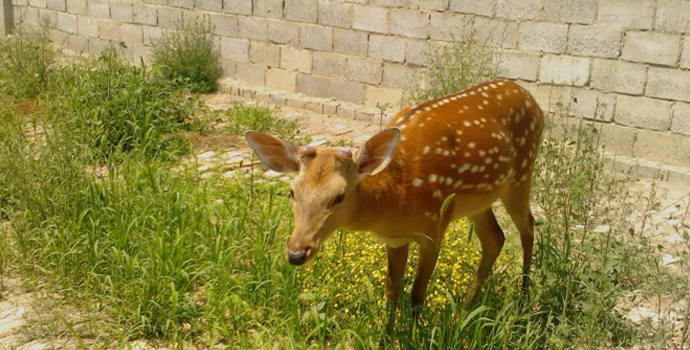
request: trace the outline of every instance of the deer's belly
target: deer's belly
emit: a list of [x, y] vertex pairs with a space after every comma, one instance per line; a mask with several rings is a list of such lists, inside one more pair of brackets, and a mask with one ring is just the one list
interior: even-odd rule
[[409, 237], [390, 237], [382, 235], [377, 234], [372, 232], [373, 237], [382, 243], [391, 248], [397, 248], [405, 245], [410, 243], [414, 240]]

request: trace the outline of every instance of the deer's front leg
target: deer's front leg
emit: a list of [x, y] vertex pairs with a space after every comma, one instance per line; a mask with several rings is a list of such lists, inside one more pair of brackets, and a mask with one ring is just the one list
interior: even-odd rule
[[387, 247], [388, 272], [387, 273], [385, 288], [385, 293], [389, 303], [389, 316], [386, 331], [388, 335], [391, 335], [393, 331], [395, 323], [395, 317], [401, 288], [401, 284], [408, 258], [409, 244], [396, 248]]
[[413, 317], [417, 319], [423, 305], [429, 281], [436, 264], [438, 256], [438, 249], [436, 244], [426, 243], [428, 244], [420, 244], [419, 259], [416, 276], [413, 285], [411, 293], [411, 302], [413, 309]]

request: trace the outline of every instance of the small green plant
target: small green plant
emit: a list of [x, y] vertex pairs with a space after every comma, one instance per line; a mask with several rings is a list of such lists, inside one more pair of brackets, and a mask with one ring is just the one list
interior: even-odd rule
[[221, 112], [221, 119], [225, 124], [226, 130], [234, 134], [243, 134], [246, 130], [251, 130], [264, 133], [273, 134], [286, 140], [294, 140], [298, 132], [298, 123], [294, 120], [283, 119], [275, 115], [274, 110], [267, 108], [248, 105], [235, 105]]
[[37, 29], [19, 26], [14, 33], [6, 38], [0, 38], [0, 92], [18, 98], [35, 98], [45, 89], [56, 57], [45, 25]]
[[195, 22], [179, 24], [177, 28], [164, 34], [161, 38], [154, 43], [153, 56], [153, 65], [161, 77], [187, 87], [192, 93], [205, 93], [217, 91], [218, 86], [218, 80], [222, 75], [223, 71], [220, 61], [220, 53], [215, 47], [212, 39], [203, 24]]
[[482, 79], [494, 76], [496, 71], [495, 56], [495, 50], [480, 43], [474, 30], [468, 29], [469, 33], [459, 40], [455, 40], [439, 48], [434, 48], [428, 53], [429, 63], [423, 77], [424, 85], [410, 84], [413, 88], [407, 98], [412, 103], [419, 103], [461, 90], [466, 87], [475, 83]]

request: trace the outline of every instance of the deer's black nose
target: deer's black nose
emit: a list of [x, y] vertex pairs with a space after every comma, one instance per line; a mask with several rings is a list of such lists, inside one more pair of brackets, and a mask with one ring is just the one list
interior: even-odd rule
[[290, 264], [297, 265], [297, 266], [301, 265], [305, 263], [307, 259], [307, 251], [306, 249], [294, 250], [288, 249], [287, 252], [287, 259]]

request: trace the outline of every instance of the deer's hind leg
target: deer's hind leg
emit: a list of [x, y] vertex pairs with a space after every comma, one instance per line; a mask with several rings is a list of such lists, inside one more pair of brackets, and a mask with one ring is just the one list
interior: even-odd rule
[[491, 207], [479, 213], [468, 218], [474, 225], [475, 231], [481, 245], [482, 250], [482, 254], [477, 272], [472, 285], [465, 299], [465, 305], [469, 305], [473, 301], [485, 280], [490, 272], [492, 267], [502, 248], [505, 240], [504, 234], [497, 222]]
[[529, 203], [531, 187], [531, 173], [525, 181], [511, 187], [501, 199], [504, 206], [518, 230], [523, 251], [523, 289], [528, 287], [529, 283], [529, 274], [533, 255], [534, 233], [534, 227], [535, 221], [530, 209]]

